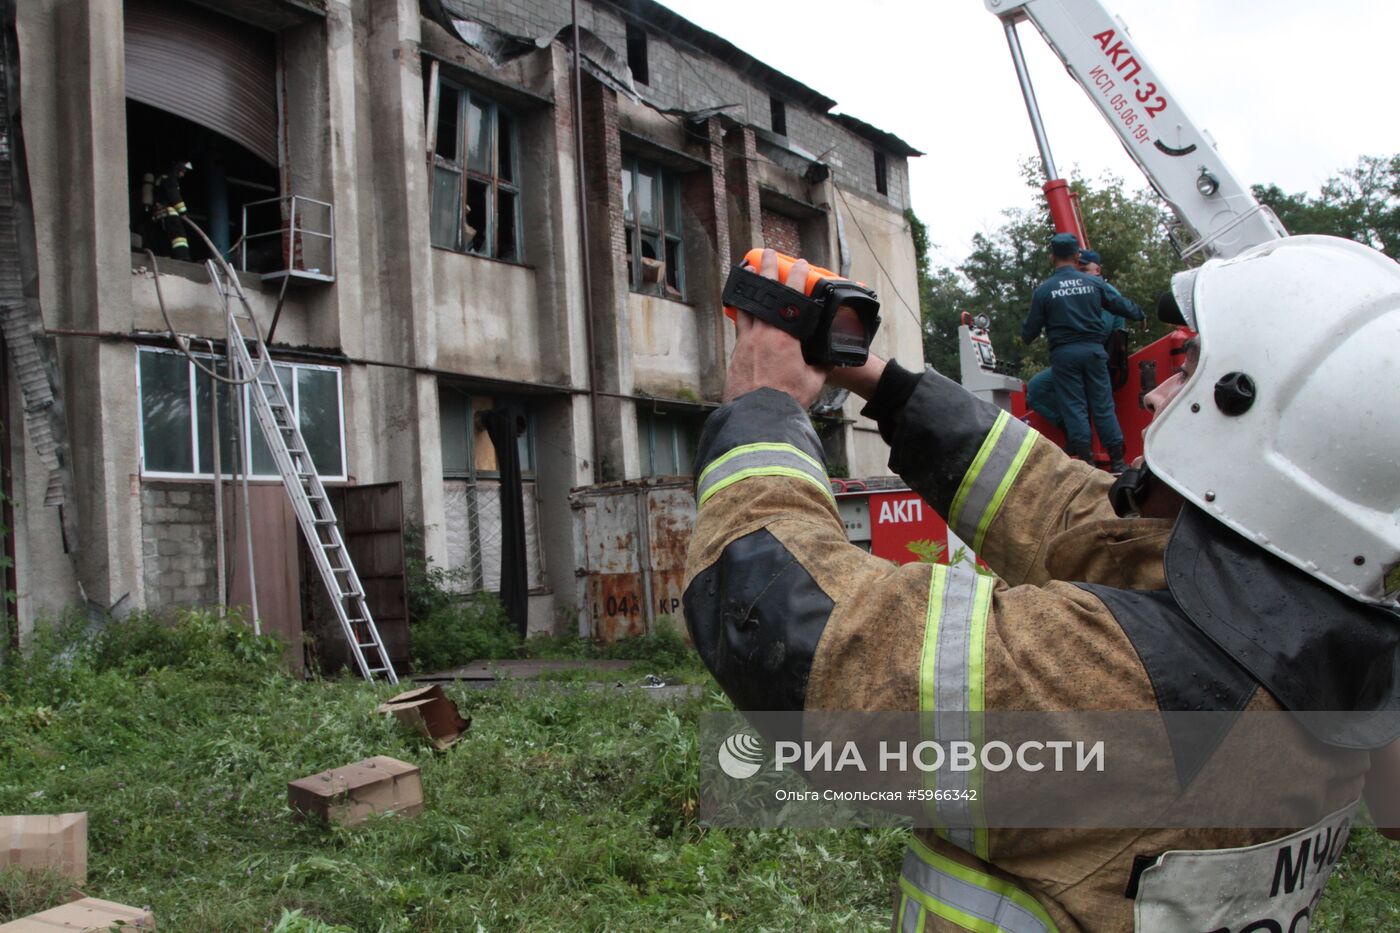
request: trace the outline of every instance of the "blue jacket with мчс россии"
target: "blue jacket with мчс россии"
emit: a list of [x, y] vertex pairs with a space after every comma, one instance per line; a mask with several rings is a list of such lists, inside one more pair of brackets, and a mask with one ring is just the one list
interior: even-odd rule
[[1031, 343], [1044, 329], [1051, 348], [1064, 344], [1094, 340], [1101, 342], [1105, 336], [1100, 316], [1105, 310], [1114, 315], [1136, 321], [1142, 320], [1145, 316], [1140, 308], [1099, 277], [1065, 266], [1058, 270], [1037, 287], [1033, 293], [1030, 313], [1022, 327], [1023, 342]]

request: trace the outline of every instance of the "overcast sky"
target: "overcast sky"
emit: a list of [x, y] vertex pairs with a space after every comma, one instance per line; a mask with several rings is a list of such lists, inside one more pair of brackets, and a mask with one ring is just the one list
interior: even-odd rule
[[[1002, 28], [980, 0], [805, 0], [801, 2], [738, 0], [662, 0], [668, 7], [838, 102], [836, 108], [896, 134], [927, 154], [911, 161], [913, 208], [930, 228], [935, 264], [958, 264], [969, 251], [972, 234], [997, 227], [1000, 209], [1029, 203], [1017, 165], [1036, 151]], [[1135, 44], [1191, 120], [1211, 133], [1225, 162], [1244, 184], [1276, 183], [1286, 190], [1316, 192], [1322, 182], [1361, 156], [1400, 153], [1400, 84], [1394, 66], [1400, 33], [1400, 1], [1360, 0], [1333, 3], [1299, 0], [1105, 0], [1105, 7], [1126, 21]], [[1113, 171], [1135, 189], [1146, 184], [1113, 132], [1029, 23], [1019, 29], [1056, 162], [1064, 175], [1074, 166], [1090, 177]]]

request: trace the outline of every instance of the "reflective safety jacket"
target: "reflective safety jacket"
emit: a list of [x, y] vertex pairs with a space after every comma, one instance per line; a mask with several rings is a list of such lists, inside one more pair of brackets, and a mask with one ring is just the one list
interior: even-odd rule
[[155, 199], [152, 217], [159, 222], [167, 217], [176, 218], [188, 212], [181, 191], [178, 177], [173, 170], [157, 177], [154, 183]]
[[[698, 652], [737, 707], [747, 710], [931, 711], [953, 717], [987, 711], [1164, 710], [1280, 710], [1279, 702], [1187, 622], [1166, 587], [1163, 556], [1174, 530], [1171, 521], [1117, 518], [1106, 499], [1111, 477], [1074, 460], [1015, 419], [932, 371], [916, 376], [891, 364], [867, 411], [891, 447], [890, 466], [946, 518], [949, 525], [998, 575], [984, 576], [965, 566], [890, 563], [848, 543], [823, 466], [821, 445], [805, 413], [791, 397], [772, 389], [758, 389], [718, 409], [704, 427], [697, 464], [697, 519], [686, 568], [685, 617]], [[1287, 830], [917, 829], [899, 880], [895, 930], [906, 931], [1238, 930], [1273, 909], [1267, 888], [1203, 894], [1224, 879], [1275, 871], [1276, 851], [1259, 845], [1287, 842]], [[1327, 748], [1299, 726], [1277, 750], [1277, 767], [1292, 768], [1303, 791], [1344, 821], [1360, 796], [1370, 755]], [[1284, 930], [1307, 917], [1331, 867], [1324, 858], [1275, 928]], [[1230, 782], [1232, 763], [1215, 758], [1195, 764], [1196, 782]]]

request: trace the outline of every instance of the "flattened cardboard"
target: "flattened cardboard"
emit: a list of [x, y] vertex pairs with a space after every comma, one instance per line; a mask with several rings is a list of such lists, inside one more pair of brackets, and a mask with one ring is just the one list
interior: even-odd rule
[[78, 885], [86, 884], [87, 854], [87, 812], [50, 815], [26, 815], [0, 816], [0, 867], [15, 867], [36, 871], [51, 869], [69, 877]]
[[398, 813], [405, 816], [417, 815], [424, 808], [420, 769], [416, 766], [385, 756], [376, 756], [365, 760], [289, 782], [288, 789], [288, 806], [299, 816], [319, 816], [342, 825], [356, 825], [375, 813]]
[[62, 930], [71, 933], [105, 933], [119, 923], [126, 924], [118, 929], [147, 931], [156, 929], [154, 914], [148, 909], [132, 907], [96, 898], [83, 898], [76, 901], [0, 925], [0, 933], [55, 933]]
[[401, 693], [380, 705], [376, 710], [381, 713], [393, 713], [400, 723], [428, 738], [435, 749], [444, 750], [457, 742], [470, 725], [470, 718], [463, 718], [455, 704], [447, 697], [441, 686], [435, 684]]

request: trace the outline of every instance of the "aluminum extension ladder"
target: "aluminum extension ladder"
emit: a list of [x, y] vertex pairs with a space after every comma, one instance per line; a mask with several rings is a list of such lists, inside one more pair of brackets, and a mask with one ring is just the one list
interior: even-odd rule
[[[253, 411], [271, 453], [307, 544], [334, 606], [335, 612], [362, 677], [370, 681], [381, 675], [394, 685], [399, 682], [368, 606], [362, 584], [352, 562], [333, 511], [297, 423], [296, 415], [279, 380], [265, 342], [245, 335], [238, 321], [251, 319], [252, 311], [236, 278], [229, 278], [213, 259], [205, 263], [226, 312], [232, 378], [248, 379]], [[245, 314], [236, 314], [233, 297], [242, 305]], [[248, 344], [254, 344], [257, 360], [250, 351]]]

